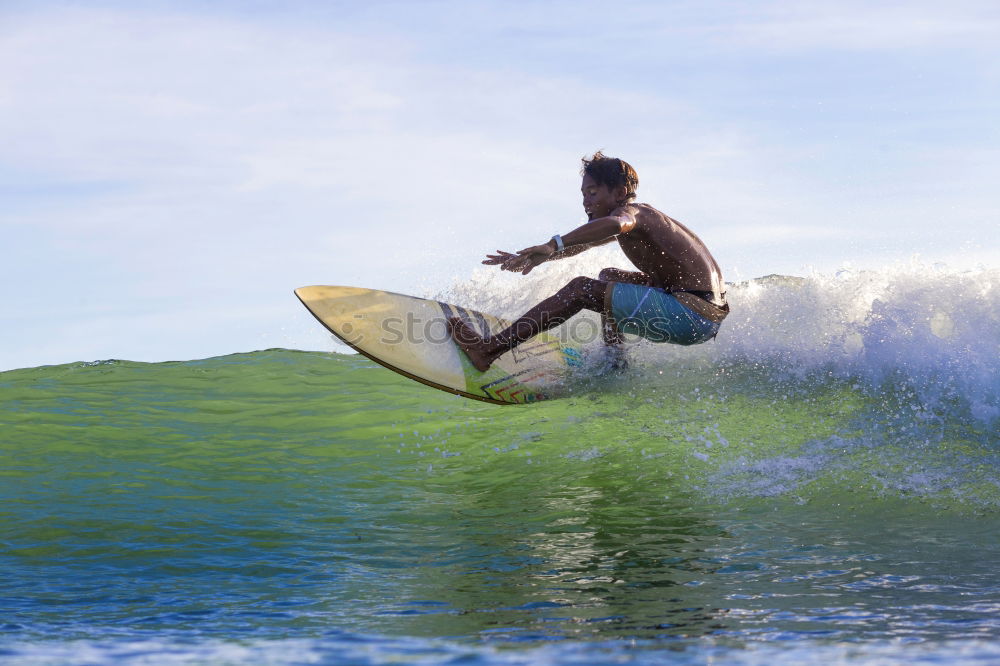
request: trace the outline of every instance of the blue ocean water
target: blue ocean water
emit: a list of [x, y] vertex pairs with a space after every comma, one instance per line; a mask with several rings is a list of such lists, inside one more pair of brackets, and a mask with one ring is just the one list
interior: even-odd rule
[[[762, 279], [732, 286], [733, 313], [716, 341], [692, 349], [633, 343], [627, 373], [581, 379], [569, 399], [507, 408], [471, 401], [418, 385], [353, 354], [276, 349], [193, 361], [151, 364], [108, 360], [0, 372], [0, 662], [15, 664], [361, 663], [582, 664], [607, 663], [992, 663], [1000, 659], [1000, 483], [997, 427], [1000, 414], [1000, 302], [997, 272], [908, 269]], [[536, 296], [485, 288], [474, 281], [443, 296], [504, 315]]]

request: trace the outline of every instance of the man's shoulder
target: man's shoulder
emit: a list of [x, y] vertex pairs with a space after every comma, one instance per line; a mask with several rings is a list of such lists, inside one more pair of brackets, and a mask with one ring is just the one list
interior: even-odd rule
[[647, 223], [659, 224], [666, 223], [673, 223], [674, 220], [661, 211], [646, 203], [630, 202], [621, 206], [612, 213], [613, 216], [626, 215], [630, 217], [640, 224]]

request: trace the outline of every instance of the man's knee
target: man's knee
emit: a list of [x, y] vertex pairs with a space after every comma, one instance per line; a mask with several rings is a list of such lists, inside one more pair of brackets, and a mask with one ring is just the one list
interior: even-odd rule
[[585, 276], [579, 276], [574, 278], [566, 285], [565, 290], [577, 293], [585, 292], [590, 290], [592, 285], [593, 279]]
[[589, 277], [583, 276], [578, 276], [570, 281], [561, 292], [567, 300], [576, 303], [582, 307], [590, 309], [596, 309], [596, 305], [603, 297], [603, 291], [604, 283]]
[[616, 281], [618, 278], [618, 271], [613, 268], [606, 268], [599, 271], [598, 279], [602, 281]]

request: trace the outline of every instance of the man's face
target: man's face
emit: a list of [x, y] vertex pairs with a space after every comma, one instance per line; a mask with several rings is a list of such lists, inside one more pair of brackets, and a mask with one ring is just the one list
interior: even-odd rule
[[600, 184], [588, 175], [583, 175], [581, 190], [583, 197], [583, 206], [590, 220], [607, 216], [619, 205], [615, 192], [605, 184]]

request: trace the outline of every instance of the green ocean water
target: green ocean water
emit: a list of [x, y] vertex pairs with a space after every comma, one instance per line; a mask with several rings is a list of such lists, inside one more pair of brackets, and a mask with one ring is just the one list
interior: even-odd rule
[[476, 402], [426, 388], [353, 355], [273, 350], [196, 361], [146, 364], [112, 360], [0, 372], [0, 658], [13, 663], [443, 663], [611, 663], [799, 662], [803, 659], [983, 660], [1000, 656], [1000, 522], [995, 431], [947, 393], [930, 400], [914, 382], [865, 380], [824, 369], [790, 373], [774, 366], [693, 356], [682, 362], [636, 364], [628, 373], [580, 383], [572, 398], [513, 408]]

